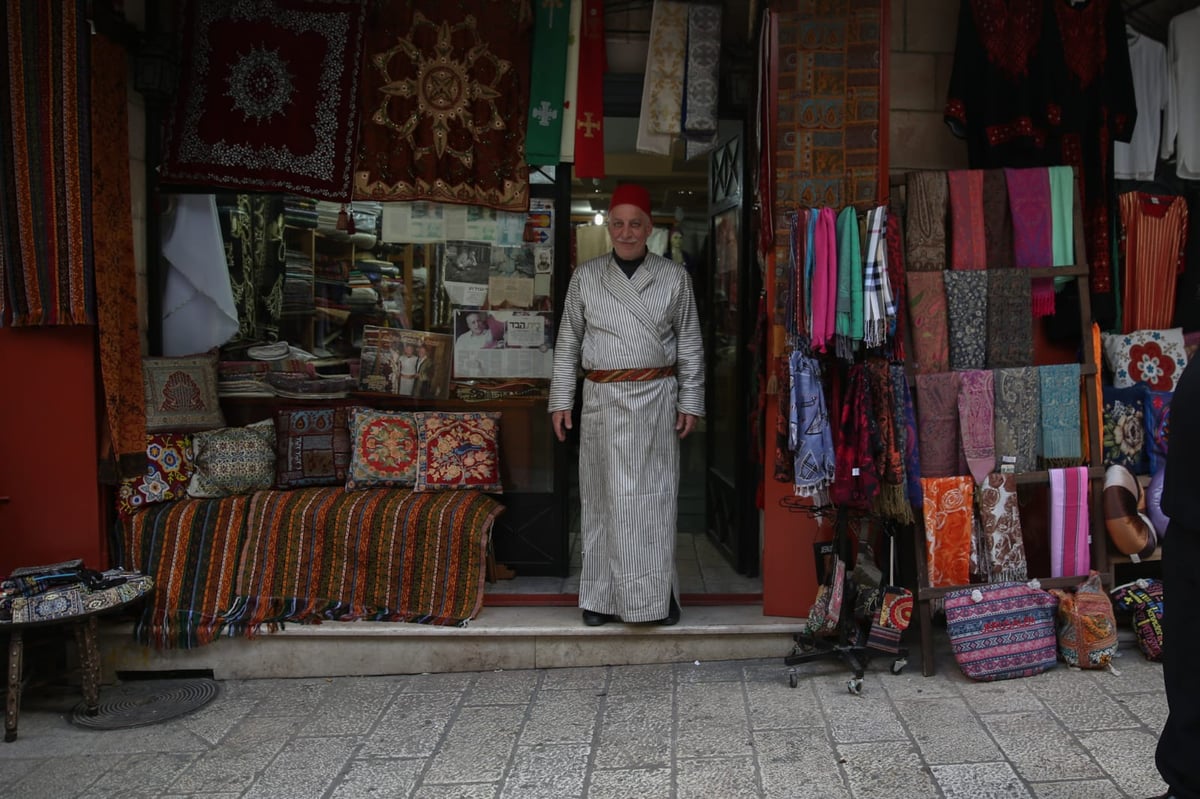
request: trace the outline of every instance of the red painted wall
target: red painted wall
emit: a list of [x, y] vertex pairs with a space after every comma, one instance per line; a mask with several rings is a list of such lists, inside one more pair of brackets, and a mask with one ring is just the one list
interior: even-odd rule
[[95, 327], [0, 328], [0, 459], [0, 498], [0, 534], [0, 576], [15, 567], [82, 558], [89, 568], [106, 568], [100, 492], [98, 481], [95, 342]]

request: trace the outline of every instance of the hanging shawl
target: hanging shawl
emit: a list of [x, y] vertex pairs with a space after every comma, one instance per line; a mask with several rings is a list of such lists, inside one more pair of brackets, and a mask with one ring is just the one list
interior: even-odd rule
[[978, 514], [973, 514], [972, 519], [970, 558], [970, 574], [972, 582], [986, 581], [986, 577], [990, 569], [990, 552], [986, 543], [984, 530]]
[[988, 280], [987, 303], [987, 368], [997, 368], [1022, 366], [1033, 362], [1032, 318], [1029, 275], [1027, 271], [1016, 269], [987, 270]]
[[786, 387], [784, 391], [777, 392], [775, 422], [774, 463], [774, 479], [780, 482], [794, 483], [794, 459], [790, 442], [790, 432], [792, 416], [792, 386], [788, 356], [772, 359], [772, 367], [775, 371], [769, 382], [774, 382], [776, 386]]
[[994, 370], [994, 410], [995, 450], [997, 461], [1001, 467], [1011, 466], [1017, 474], [1036, 470], [1040, 442], [1041, 416], [1040, 383], [1037, 369], [1032, 366]]
[[866, 507], [878, 492], [878, 479], [872, 442], [879, 435], [873, 429], [876, 423], [865, 366], [860, 363], [850, 366], [845, 394], [842, 400], [839, 434], [836, 445], [834, 480], [830, 490], [830, 497], [836, 504]]
[[710, 142], [717, 133], [718, 72], [721, 52], [721, 7], [716, 5], [703, 3], [688, 4], [685, 79], [682, 112], [682, 133], [689, 141]]
[[992, 473], [987, 476], [977, 493], [989, 569], [987, 575], [987, 582], [1024, 581], [1028, 579], [1027, 564], [1023, 541], [1015, 475], [1010, 473]]
[[[1049, 175], [1052, 221], [1052, 265], [1056, 267], [1073, 266], [1075, 262], [1074, 246], [1074, 171], [1070, 166], [1053, 166], [1048, 169]], [[1052, 279], [1055, 290], [1059, 290], [1074, 278], [1062, 277]]]
[[[1050, 172], [1045, 168], [1005, 169], [1005, 173], [1010, 207], [1012, 215], [1014, 259], [1016, 268], [1045, 268], [1053, 265]], [[1048, 278], [1039, 278], [1033, 281], [1033, 317], [1038, 318], [1054, 313], [1053, 280]]]
[[816, 257], [813, 277], [812, 322], [812, 347], [815, 352], [826, 352], [834, 334], [837, 305], [837, 241], [834, 214], [832, 208], [822, 208], [819, 213], [815, 236]]
[[943, 271], [929, 272], [911, 272], [906, 275], [912, 346], [915, 370], [919, 373], [934, 373], [947, 371], [949, 367], [949, 352], [947, 318], [947, 303]]
[[994, 424], [993, 418], [994, 402], [994, 392], [993, 373], [989, 371], [972, 370], [962, 372], [958, 400], [959, 421], [964, 451], [969, 469], [976, 482], [982, 484], [986, 477], [995, 467]]
[[1051, 504], [1050, 515], [1050, 535], [1051, 577], [1076, 576], [1086, 575], [1090, 568], [1088, 494], [1088, 467], [1074, 467], [1065, 469], [1050, 469]]
[[686, 3], [675, 0], [657, 0], [653, 4], [648, 52], [638, 124], [636, 151], [642, 153], [670, 155], [673, 141], [680, 135], [687, 45], [688, 7]]
[[808, 334], [811, 340], [812, 334], [813, 306], [813, 279], [816, 262], [816, 232], [820, 213], [818, 209], [806, 209], [804, 213], [806, 225], [804, 233], [805, 237], [804, 284], [805, 308], [805, 316]]
[[1004, 170], [1000, 169], [985, 170], [983, 189], [983, 222], [987, 269], [1013, 268], [1011, 211], [1009, 205]]
[[921, 469], [918, 436], [912, 399], [904, 366], [900, 364], [892, 364], [889, 370], [892, 383], [897, 430], [898, 446], [903, 454], [906, 485], [907, 502], [914, 507], [918, 506], [923, 502], [920, 480]]
[[866, 360], [867, 374], [878, 439], [876, 449], [876, 470], [880, 480], [880, 490], [875, 507], [879, 514], [907, 523], [912, 521], [912, 510], [906, 501], [903, 438], [903, 419], [897, 415], [897, 404], [889, 364], [885, 358], [873, 357]]
[[947, 210], [947, 185], [945, 173], [940, 171], [920, 171], [909, 173], [907, 177], [907, 209], [905, 233], [907, 267], [910, 272], [941, 270], [945, 269], [946, 251], [945, 223]]
[[955, 170], [947, 173], [950, 202], [951, 232], [951, 268], [957, 270], [979, 270], [987, 268], [983, 199], [983, 172], [979, 170]]
[[848, 206], [839, 213], [837, 220], [837, 270], [836, 333], [835, 346], [838, 357], [851, 361], [863, 337], [863, 264], [857, 214], [853, 207]]
[[968, 585], [971, 544], [974, 485], [970, 476], [950, 476], [934, 478], [923, 477], [921, 481], [924, 500], [923, 509], [928, 579], [931, 588]]
[[895, 326], [895, 305], [888, 276], [887, 263], [887, 251], [885, 239], [888, 213], [885, 205], [867, 211], [868, 241], [863, 282], [864, 304], [864, 345], [870, 348], [882, 347]]
[[952, 372], [917, 375], [917, 388], [918, 430], [921, 455], [921, 476], [926, 477], [945, 477], [959, 474], [959, 455], [960, 447], [958, 409], [958, 398], [960, 383], [960, 373]]
[[790, 361], [791, 383], [790, 402], [789, 445], [794, 455], [794, 491], [796, 495], [808, 497], [820, 495], [828, 489], [835, 477], [834, 451], [829, 416], [824, 397], [820, 365], [807, 351], [805, 346], [791, 353]]
[[805, 299], [805, 292], [803, 275], [804, 253], [803, 231], [806, 227], [803, 209], [788, 215], [789, 236], [787, 282], [787, 292], [785, 312], [785, 329], [788, 337], [793, 338], [807, 332], [807, 321], [804, 313]]
[[886, 242], [887, 252], [887, 271], [890, 287], [894, 294], [895, 316], [890, 326], [889, 335], [892, 343], [890, 356], [893, 361], [902, 362], [906, 360], [903, 331], [907, 331], [908, 310], [904, 271], [902, 228], [900, 224], [900, 215], [893, 210], [887, 216]]
[[948, 312], [949, 365], [952, 370], [982, 369], [986, 364], [987, 308], [987, 272], [978, 270], [968, 271], [947, 271], [944, 275], [946, 289]]
[[1049, 465], [1077, 465], [1081, 457], [1080, 418], [1080, 365], [1075, 363], [1044, 366], [1039, 368], [1041, 399], [1041, 419], [1042, 453]]

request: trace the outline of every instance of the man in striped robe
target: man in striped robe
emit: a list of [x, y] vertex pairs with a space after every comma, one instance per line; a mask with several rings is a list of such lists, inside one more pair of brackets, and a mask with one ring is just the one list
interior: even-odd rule
[[646, 244], [652, 229], [650, 196], [643, 187], [625, 183], [613, 193], [608, 224], [614, 251], [579, 265], [570, 281], [555, 347], [549, 409], [555, 436], [562, 442], [571, 427], [578, 365], [584, 369], [579, 472], [582, 519], [583, 566], [578, 594], [584, 622], [592, 627], [609, 621], [675, 623], [679, 619], [678, 586], [675, 564], [677, 501], [679, 477], [679, 440], [688, 435], [704, 412], [704, 370], [702, 341], [690, 276], [680, 264], [648, 252]]

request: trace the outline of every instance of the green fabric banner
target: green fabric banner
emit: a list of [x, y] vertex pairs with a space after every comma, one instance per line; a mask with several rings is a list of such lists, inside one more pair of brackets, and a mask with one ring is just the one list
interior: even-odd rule
[[570, 10], [572, 0], [537, 0], [533, 50], [529, 118], [526, 137], [526, 162], [532, 165], [551, 165], [559, 163], [562, 132]]

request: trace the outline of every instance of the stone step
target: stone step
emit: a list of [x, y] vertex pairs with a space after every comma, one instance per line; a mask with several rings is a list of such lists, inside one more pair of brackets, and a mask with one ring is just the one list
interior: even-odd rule
[[101, 626], [100, 646], [105, 678], [110, 679], [118, 672], [176, 671], [211, 671], [216, 679], [326, 677], [643, 664], [784, 657], [791, 651], [793, 634], [803, 628], [803, 619], [763, 616], [761, 605], [684, 606], [681, 622], [674, 626], [610, 624], [586, 628], [575, 607], [488, 607], [465, 628], [382, 622], [328, 622], [317, 625], [288, 625], [282, 630], [249, 638], [225, 638], [192, 650], [154, 650], [133, 641], [131, 622]]

